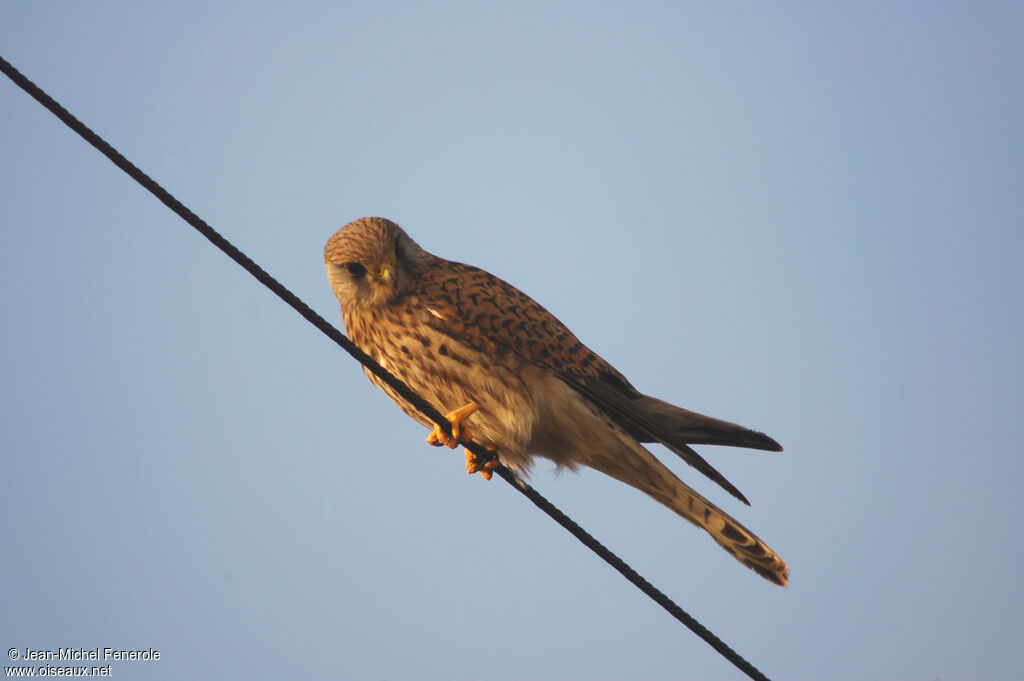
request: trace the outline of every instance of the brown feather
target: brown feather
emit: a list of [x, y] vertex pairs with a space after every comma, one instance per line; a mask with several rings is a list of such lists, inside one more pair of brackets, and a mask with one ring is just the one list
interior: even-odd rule
[[[639, 442], [660, 442], [745, 503], [745, 497], [687, 443], [704, 443], [781, 450], [771, 438], [740, 426], [679, 408], [638, 392], [621, 373], [592, 351], [540, 304], [508, 283], [478, 268], [444, 260], [425, 251], [393, 222], [380, 218], [363, 218], [340, 229], [325, 246], [325, 264], [331, 285], [341, 305], [345, 326], [353, 341], [384, 367], [441, 410], [453, 410], [474, 401], [480, 408], [470, 421], [474, 441], [497, 448], [501, 462], [526, 475], [536, 454], [567, 467], [590, 466], [637, 488], [709, 532], [729, 553], [774, 583], [785, 584], [788, 573], [784, 562], [752, 533], [676, 478]], [[418, 422], [432, 426], [412, 405], [367, 371], [367, 376]]]

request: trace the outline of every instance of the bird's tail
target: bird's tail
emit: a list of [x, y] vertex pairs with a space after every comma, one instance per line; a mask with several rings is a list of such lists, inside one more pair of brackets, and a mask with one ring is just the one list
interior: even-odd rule
[[641, 445], [634, 444], [629, 455], [608, 456], [600, 455], [585, 462], [589, 466], [638, 489], [668, 507], [687, 520], [708, 532], [722, 547], [739, 561], [773, 583], [786, 586], [789, 576], [787, 564], [771, 548], [745, 527], [683, 482]]

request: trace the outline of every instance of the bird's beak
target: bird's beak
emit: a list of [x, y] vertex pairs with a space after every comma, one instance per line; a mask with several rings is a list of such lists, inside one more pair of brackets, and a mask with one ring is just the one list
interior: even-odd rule
[[379, 276], [382, 281], [393, 288], [397, 285], [394, 266], [390, 264], [384, 264], [379, 271]]

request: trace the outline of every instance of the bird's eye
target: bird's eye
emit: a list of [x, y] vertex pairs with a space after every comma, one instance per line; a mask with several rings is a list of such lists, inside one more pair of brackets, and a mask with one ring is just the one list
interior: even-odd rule
[[344, 265], [352, 276], [357, 279], [361, 278], [366, 275], [367, 271], [363, 265], [357, 262], [351, 262]]

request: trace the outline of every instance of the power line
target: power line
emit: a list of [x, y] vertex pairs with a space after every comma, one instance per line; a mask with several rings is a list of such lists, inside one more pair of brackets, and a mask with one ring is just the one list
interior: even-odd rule
[[[0, 69], [15, 83], [130, 176], [291, 307], [414, 406], [425, 416], [451, 435], [451, 424], [440, 412], [396, 377], [383, 368], [343, 334], [145, 173], [0, 56]], [[767, 677], [706, 628], [548, 500], [503, 465], [495, 469], [496, 473], [674, 617], [751, 678], [760, 681], [768, 681]], [[482, 461], [493, 458], [494, 454], [476, 442], [462, 443]]]

